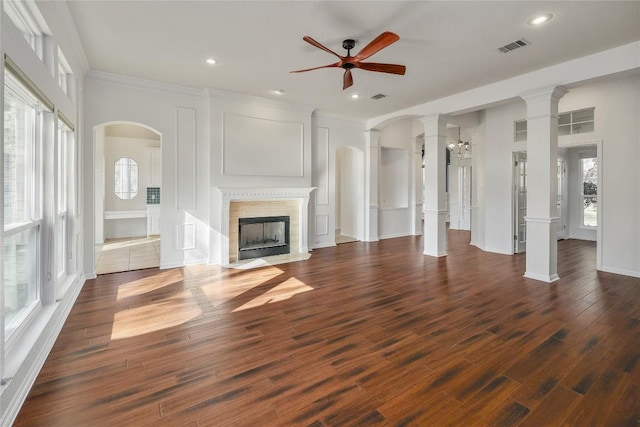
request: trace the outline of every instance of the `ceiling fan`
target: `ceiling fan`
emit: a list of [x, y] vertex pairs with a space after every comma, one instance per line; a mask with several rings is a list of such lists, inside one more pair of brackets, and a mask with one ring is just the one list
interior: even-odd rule
[[345, 39], [342, 44], [343, 48], [347, 50], [347, 56], [341, 56], [329, 49], [312, 38], [308, 36], [303, 37], [303, 40], [316, 47], [338, 57], [340, 60], [335, 63], [312, 68], [293, 71], [290, 73], [296, 73], [309, 71], [324, 68], [338, 67], [345, 69], [343, 80], [343, 91], [353, 85], [352, 69], [357, 68], [370, 71], [380, 72], [393, 74], [404, 75], [406, 70], [405, 65], [365, 62], [361, 62], [386, 47], [399, 40], [399, 36], [391, 32], [383, 32], [366, 46], [355, 56], [351, 56], [351, 50], [355, 47], [356, 41], [352, 39]]

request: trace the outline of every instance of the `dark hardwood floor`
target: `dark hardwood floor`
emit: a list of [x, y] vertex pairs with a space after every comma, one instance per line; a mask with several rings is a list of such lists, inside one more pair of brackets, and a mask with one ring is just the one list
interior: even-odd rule
[[422, 239], [414, 236], [371, 243], [358, 242], [313, 251], [311, 260], [245, 271], [203, 265], [169, 270], [154, 269], [101, 276], [85, 285], [16, 422], [20, 426], [238, 426], [245, 425], [320, 426], [324, 425], [465, 426], [638, 426], [640, 418], [640, 279], [595, 272], [595, 243], [571, 240], [559, 242], [559, 281], [551, 285], [523, 278], [525, 255], [507, 256], [483, 252], [468, 245], [469, 232], [449, 231], [449, 256], [440, 259], [422, 256]]

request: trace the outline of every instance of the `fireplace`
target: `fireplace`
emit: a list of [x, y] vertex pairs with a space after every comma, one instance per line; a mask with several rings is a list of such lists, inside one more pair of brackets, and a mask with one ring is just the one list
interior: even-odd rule
[[238, 259], [241, 260], [290, 253], [290, 216], [274, 216], [272, 217], [264, 217], [242, 218], [238, 218]]
[[219, 252], [213, 262], [224, 266], [228, 266], [239, 261], [239, 218], [281, 216], [289, 216], [290, 220], [289, 240], [290, 244], [289, 253], [293, 256], [308, 255], [309, 217], [308, 209], [310, 194], [314, 188], [310, 187], [269, 187], [235, 188], [215, 187], [212, 210], [219, 213], [220, 222], [217, 224]]

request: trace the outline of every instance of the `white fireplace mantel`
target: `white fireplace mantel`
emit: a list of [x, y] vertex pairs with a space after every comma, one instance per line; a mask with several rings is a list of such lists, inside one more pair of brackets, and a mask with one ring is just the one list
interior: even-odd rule
[[220, 230], [220, 265], [229, 265], [230, 259], [229, 237], [230, 219], [230, 204], [234, 201], [261, 201], [294, 200], [298, 200], [299, 218], [299, 253], [304, 254], [308, 253], [308, 240], [309, 218], [308, 210], [310, 194], [316, 187], [215, 187], [221, 197], [220, 210], [221, 229]]

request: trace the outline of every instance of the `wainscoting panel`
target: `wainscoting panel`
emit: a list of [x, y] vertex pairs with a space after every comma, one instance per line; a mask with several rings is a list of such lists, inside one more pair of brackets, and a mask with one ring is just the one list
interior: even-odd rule
[[176, 165], [176, 198], [178, 210], [186, 210], [188, 211], [196, 209], [196, 110], [192, 108], [181, 107], [177, 107], [176, 113], [177, 117]]
[[225, 113], [223, 120], [223, 175], [257, 176], [302, 177], [304, 164], [303, 151], [304, 142], [303, 123], [277, 121]]
[[329, 216], [327, 215], [316, 215], [316, 236], [327, 235], [329, 234]]
[[184, 224], [176, 224], [176, 250], [185, 250], [196, 249], [196, 228], [197, 228], [195, 223], [188, 223]]
[[316, 203], [318, 205], [329, 205], [329, 128], [317, 127], [317, 138], [315, 162], [315, 169]]

